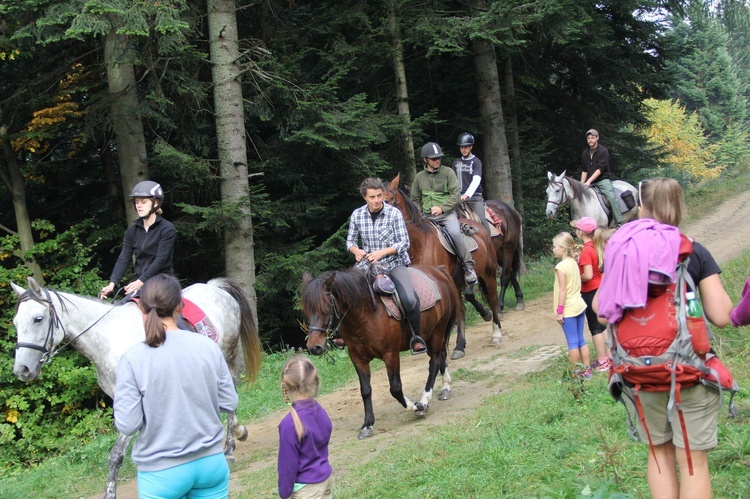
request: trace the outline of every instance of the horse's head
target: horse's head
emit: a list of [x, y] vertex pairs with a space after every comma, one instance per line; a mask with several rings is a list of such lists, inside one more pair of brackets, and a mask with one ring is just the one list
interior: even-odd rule
[[401, 212], [407, 224], [421, 218], [419, 209], [409, 198], [408, 191], [399, 188], [400, 178], [400, 173], [392, 181], [385, 183], [385, 187], [383, 195], [385, 202], [401, 211]]
[[559, 176], [555, 176], [555, 174], [547, 171], [548, 183], [546, 190], [547, 196], [547, 203], [545, 212], [548, 218], [552, 219], [556, 216], [560, 206], [564, 205], [568, 200], [566, 196], [566, 189], [564, 183], [566, 173], [565, 171]]
[[308, 322], [302, 326], [307, 335], [306, 347], [312, 355], [321, 355], [326, 351], [328, 340], [334, 333], [333, 327], [337, 328], [340, 324], [340, 319], [331, 290], [336, 277], [334, 272], [326, 272], [314, 279], [308, 272], [304, 272], [302, 280], [302, 294], [300, 300], [301, 309]]
[[13, 323], [17, 333], [17, 342], [14, 368], [13, 372], [21, 380], [27, 382], [36, 379], [39, 375], [42, 367], [49, 359], [50, 355], [56, 346], [60, 344], [64, 336], [59, 317], [53, 301], [53, 296], [59, 296], [55, 293], [40, 287], [34, 278], [28, 277], [29, 290], [25, 290], [11, 282], [11, 285], [18, 297], [17, 308]]

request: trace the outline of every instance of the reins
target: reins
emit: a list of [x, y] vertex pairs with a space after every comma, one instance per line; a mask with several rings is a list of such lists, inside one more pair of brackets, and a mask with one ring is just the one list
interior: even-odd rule
[[[63, 343], [56, 349], [52, 350], [54, 341], [54, 328], [62, 329], [64, 337], [68, 334], [57, 312], [52, 301], [50, 293], [47, 289], [41, 289], [45, 296], [43, 297], [28, 289], [19, 299], [19, 306], [23, 301], [33, 300], [41, 304], [46, 306], [50, 315], [50, 319], [46, 338], [43, 345], [38, 345], [33, 343], [21, 342], [17, 342], [16, 349], [25, 348], [37, 350], [43, 353], [42, 357], [39, 362], [43, 365], [49, 363], [51, 359], [91, 329], [112, 311], [115, 307], [111, 308], [80, 333], [73, 338]], [[64, 309], [65, 306], [60, 295], [56, 293]]]

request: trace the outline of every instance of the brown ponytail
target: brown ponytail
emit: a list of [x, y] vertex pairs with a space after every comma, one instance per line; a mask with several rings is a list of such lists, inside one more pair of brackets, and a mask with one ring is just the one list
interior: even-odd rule
[[166, 331], [161, 319], [174, 316], [175, 311], [179, 309], [182, 303], [181, 287], [176, 277], [164, 274], [159, 274], [146, 281], [141, 290], [140, 308], [146, 316], [144, 323], [146, 335], [146, 344], [154, 348], [158, 347], [166, 341]]

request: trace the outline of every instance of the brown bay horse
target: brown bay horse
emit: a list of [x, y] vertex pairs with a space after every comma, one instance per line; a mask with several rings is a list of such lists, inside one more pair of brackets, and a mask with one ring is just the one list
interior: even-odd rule
[[[504, 299], [508, 286], [513, 285], [516, 298], [515, 310], [520, 311], [525, 309], [522, 291], [517, 278], [524, 267], [522, 255], [522, 222], [520, 214], [509, 204], [500, 200], [485, 200], [485, 205], [495, 213], [500, 221], [499, 234], [491, 237], [495, 251], [498, 265], [501, 270], [501, 289], [499, 295], [499, 300], [500, 311], [504, 310]], [[461, 202], [458, 214], [459, 218], [469, 218], [478, 222], [478, 216], [472, 212], [467, 203]], [[494, 225], [493, 221], [488, 218], [488, 222]]]
[[390, 316], [384, 304], [371, 293], [371, 285], [363, 271], [355, 268], [341, 271], [327, 271], [315, 278], [305, 271], [302, 282], [301, 309], [308, 322], [304, 326], [308, 335], [306, 347], [311, 354], [320, 355], [326, 351], [329, 339], [337, 329], [347, 344], [349, 356], [358, 375], [365, 412], [365, 419], [358, 436], [359, 440], [372, 436], [375, 419], [373, 410], [370, 363], [373, 359], [381, 359], [385, 364], [392, 396], [408, 411], [422, 416], [427, 412], [438, 372], [442, 375], [443, 386], [438, 399], [443, 400], [450, 398], [450, 386], [451, 380], [446, 361], [449, 336], [455, 322], [462, 318], [463, 306], [457, 290], [445, 268], [416, 265], [415, 267], [434, 282], [439, 298], [432, 307], [421, 311], [421, 335], [426, 343], [429, 360], [429, 371], [423, 394], [419, 401], [415, 402], [404, 396], [401, 382], [399, 352], [409, 350], [410, 331], [407, 323]]
[[[440, 242], [436, 226], [427, 219], [419, 208], [399, 186], [400, 175], [386, 185], [384, 197], [387, 202], [401, 211], [404, 217], [410, 241], [409, 254], [413, 264], [438, 266], [442, 265], [449, 269], [457, 287], [485, 320], [494, 322], [490, 341], [494, 344], [501, 344], [502, 336], [500, 318], [501, 312], [498, 301], [497, 288], [497, 261], [490, 236], [479, 223], [462, 218], [461, 223], [468, 223], [479, 230], [472, 236], [477, 244], [477, 249], [472, 252], [480, 287], [489, 305], [489, 310], [478, 300], [472, 289], [467, 288], [464, 278], [464, 273], [457, 262], [456, 256], [445, 249]], [[451, 359], [459, 359], [464, 356], [466, 343], [465, 328], [464, 322], [459, 320], [456, 344]]]

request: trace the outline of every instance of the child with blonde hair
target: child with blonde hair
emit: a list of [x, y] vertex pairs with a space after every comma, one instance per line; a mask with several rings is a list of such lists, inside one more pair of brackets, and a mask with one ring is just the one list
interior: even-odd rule
[[[574, 240], [570, 233], [562, 232], [553, 238], [553, 254], [560, 260], [555, 267], [554, 300], [554, 306], [557, 322], [562, 326], [568, 346], [568, 356], [575, 373], [582, 378], [591, 378], [589, 349], [583, 335], [585, 319], [586, 304], [581, 296], [581, 280], [578, 265], [573, 257], [576, 245]], [[583, 365], [579, 369], [579, 364]]]
[[332, 468], [328, 459], [328, 446], [332, 430], [332, 423], [326, 412], [315, 399], [319, 389], [320, 379], [316, 366], [304, 355], [296, 355], [287, 361], [282, 371], [281, 380], [281, 387], [285, 400], [290, 407], [290, 411], [279, 424], [278, 483], [279, 494], [282, 499], [291, 498], [296, 499], [319, 498], [330, 499], [332, 495]]

